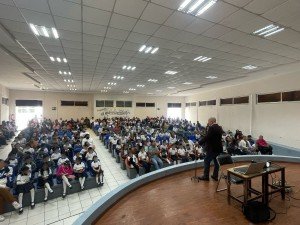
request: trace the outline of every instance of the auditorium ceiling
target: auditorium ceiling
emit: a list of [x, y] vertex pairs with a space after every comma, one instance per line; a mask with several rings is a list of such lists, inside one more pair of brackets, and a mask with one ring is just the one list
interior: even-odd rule
[[[184, 0], [0, 0], [0, 82], [9, 87], [17, 89], [76, 92], [94, 92], [111, 94], [187, 95], [189, 91], [210, 86], [242, 82], [250, 78], [256, 78], [282, 72], [286, 66], [300, 64], [300, 0], [216, 0], [204, 0], [196, 7], [197, 0], [188, 1]], [[209, 3], [213, 2], [207, 10], [202, 9]]]

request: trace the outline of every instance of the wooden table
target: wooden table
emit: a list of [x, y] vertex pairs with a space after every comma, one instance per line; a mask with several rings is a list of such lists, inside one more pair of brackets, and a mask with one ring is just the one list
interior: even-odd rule
[[[250, 201], [256, 200], [261, 198], [264, 204], [268, 205], [269, 201], [269, 195], [273, 194], [277, 192], [281, 192], [282, 199], [285, 199], [285, 167], [277, 165], [272, 165], [268, 168], [264, 168], [262, 172], [254, 174], [245, 175], [235, 171], [236, 167], [227, 169], [227, 186], [228, 196], [227, 198], [229, 205], [231, 198], [236, 200], [244, 205], [245, 205]], [[233, 196], [231, 192], [231, 182], [232, 184], [231, 176], [235, 176], [243, 180], [243, 195], [239, 196]], [[280, 186], [269, 183], [269, 175], [280, 171], [281, 175], [281, 184]], [[257, 177], [261, 177], [262, 186], [262, 190], [260, 191], [252, 187], [251, 180]], [[255, 194], [255, 197], [252, 197], [251, 194]], [[243, 196], [243, 200], [239, 199]], [[243, 168], [245, 166], [238, 166]], [[271, 186], [272, 190], [269, 189]]]

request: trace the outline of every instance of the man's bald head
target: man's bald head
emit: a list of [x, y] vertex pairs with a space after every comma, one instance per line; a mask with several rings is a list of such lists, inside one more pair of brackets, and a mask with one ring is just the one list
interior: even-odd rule
[[208, 125], [210, 126], [216, 123], [216, 118], [214, 117], [210, 117], [208, 120]]

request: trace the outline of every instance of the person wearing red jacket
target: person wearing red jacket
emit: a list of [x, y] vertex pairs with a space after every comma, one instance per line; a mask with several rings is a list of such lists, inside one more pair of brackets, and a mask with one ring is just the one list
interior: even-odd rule
[[69, 160], [67, 159], [66, 159], [63, 164], [61, 164], [58, 168], [56, 175], [62, 179], [63, 183], [63, 193], [62, 198], [64, 198], [66, 197], [66, 193], [67, 185], [71, 190], [72, 186], [69, 181], [70, 180], [74, 179], [76, 177], [73, 174], [73, 170]]

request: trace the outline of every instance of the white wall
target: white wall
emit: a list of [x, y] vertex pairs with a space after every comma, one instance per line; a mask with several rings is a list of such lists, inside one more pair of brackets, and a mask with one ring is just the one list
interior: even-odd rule
[[[270, 103], [256, 104], [256, 94], [263, 93], [271, 93], [285, 91], [300, 90], [300, 78], [299, 73], [293, 73], [280, 76], [275, 76], [271, 78], [267, 78], [245, 83], [238, 85], [210, 91], [202, 92], [198, 94], [186, 97], [186, 102], [209, 100], [217, 99], [217, 106], [210, 106], [198, 107], [198, 119], [202, 124], [206, 124], [208, 117], [215, 116], [224, 129], [228, 129], [233, 130], [238, 129], [242, 130], [246, 134], [251, 134], [256, 137], [261, 134], [263, 134], [267, 140], [293, 147], [300, 148], [300, 128], [299, 124], [300, 118], [300, 102]], [[219, 106], [219, 98], [226, 98], [242, 96], [246, 96], [250, 95], [250, 103], [246, 105], [237, 105]]]
[[[0, 121], [8, 121], [9, 119], [9, 106], [4, 104], [2, 104], [2, 98], [9, 98], [9, 89], [6, 87], [0, 84], [0, 102], [1, 100], [0, 105]], [[9, 100], [10, 102], [10, 99]]]

